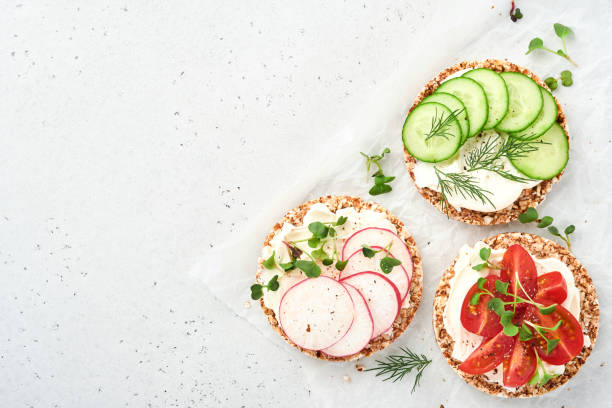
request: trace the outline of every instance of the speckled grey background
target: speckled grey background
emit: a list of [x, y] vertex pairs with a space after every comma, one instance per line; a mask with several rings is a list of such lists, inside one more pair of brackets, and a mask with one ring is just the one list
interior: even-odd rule
[[[351, 387], [341, 379], [312, 378], [314, 362], [263, 335], [235, 311], [243, 307], [224, 299], [214, 285], [231, 286], [234, 276], [209, 267], [207, 285], [188, 272], [203, 262], [203, 254], [235, 241], [314, 159], [331, 153], [358, 156], [349, 142], [337, 147], [328, 140], [354, 118], [355, 107], [366, 105], [390, 76], [404, 75], [407, 104], [432, 73], [465, 57], [512, 56], [544, 76], [564, 65], [553, 56], [522, 56], [528, 41], [535, 34], [554, 42], [551, 26], [554, 21], [585, 27], [568, 46], [582, 68], [575, 70], [575, 87], [560, 92], [579, 107], [605, 110], [601, 100], [592, 101], [579, 81], [596, 73], [602, 86], [610, 86], [609, 77], [596, 70], [609, 39], [610, 4], [602, 1], [587, 8], [570, 1], [536, 7], [519, 1], [526, 19], [513, 25], [506, 16], [510, 2], [362, 1], [358, 2], [158, 1], [93, 1], [3, 1], [0, 16], [0, 339], [0, 407], [227, 407], [322, 406], [349, 400], [355, 408], [377, 402], [409, 404], [411, 400], [406, 384], [380, 387], [377, 379], [363, 377], [363, 388], [385, 393], [383, 398], [350, 400]], [[610, 379], [609, 355], [595, 354], [580, 384], [593, 386], [587, 393], [558, 394], [559, 406], [575, 406], [586, 397], [592, 406], [607, 406], [602, 379]], [[424, 388], [413, 401], [431, 401], [431, 405], [461, 406], [461, 401], [426, 392], [441, 378], [473, 396], [476, 391], [466, 390], [439, 365], [426, 374]], [[579, 257], [596, 266], [601, 256], [579, 245]], [[434, 239], [425, 228], [414, 232], [420, 245], [427, 248]], [[593, 238], [605, 249], [603, 219], [588, 219], [599, 226]], [[587, 134], [588, 146], [610, 146], [603, 135]], [[477, 40], [486, 45], [466, 56], [463, 47]], [[583, 200], [600, 214], [610, 202]], [[609, 166], [601, 165], [593, 177], [610, 177]], [[569, 128], [579, 127], [582, 110], [577, 109]], [[428, 327], [425, 313], [415, 327]], [[574, 208], [563, 213], [564, 219], [571, 219]], [[417, 210], [431, 210], [421, 202]]]

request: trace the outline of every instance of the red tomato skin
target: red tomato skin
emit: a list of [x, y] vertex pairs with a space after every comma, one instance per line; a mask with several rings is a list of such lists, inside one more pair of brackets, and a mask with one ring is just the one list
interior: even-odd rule
[[[472, 295], [480, 290], [475, 282], [466, 295], [463, 302], [461, 312], [461, 322], [464, 328], [470, 332], [488, 338], [493, 336], [503, 329], [499, 321], [499, 317], [491, 310], [487, 309], [487, 303], [491, 298], [491, 296], [484, 294], [480, 296], [478, 305], [471, 305], [470, 302]], [[484, 286], [485, 288], [495, 294], [495, 280], [500, 278], [494, 275], [489, 275], [484, 279], [488, 279]]]
[[489, 339], [483, 339], [483, 341], [470, 355], [467, 359], [458, 366], [460, 370], [466, 373], [476, 375], [483, 374], [493, 369], [503, 362], [505, 356], [510, 353], [514, 344], [514, 338], [507, 336], [501, 331], [493, 337]]
[[534, 299], [536, 302], [540, 303], [549, 304], [556, 303], [560, 304], [564, 302], [567, 297], [567, 284], [561, 273], [557, 271], [553, 271], [539, 276], [537, 282], [538, 290]]
[[[502, 260], [501, 278], [505, 281], [510, 282], [509, 291], [518, 295], [524, 298], [528, 298], [528, 296], [532, 298], [537, 294], [537, 268], [530, 254], [520, 245], [514, 244], [507, 249]], [[521, 284], [527, 293], [527, 297], [516, 282], [517, 275]]]
[[526, 342], [520, 341], [518, 334], [515, 338], [512, 350], [504, 359], [503, 364], [503, 384], [508, 387], [519, 387], [527, 383], [533, 376], [537, 368], [537, 361], [536, 354], [531, 344]]
[[531, 342], [534, 346], [536, 351], [542, 360], [550, 364], [557, 365], [563, 365], [567, 363], [580, 353], [584, 344], [584, 338], [580, 324], [572, 314], [562, 306], [557, 304], [554, 312], [548, 315], [542, 315], [535, 306], [529, 305], [523, 318], [544, 327], [553, 327], [560, 319], [562, 322], [561, 326], [555, 331], [547, 331], [547, 338], [552, 339], [560, 338], [560, 340], [556, 347], [552, 350], [550, 354], [546, 354], [547, 348], [546, 341], [538, 334], [534, 332], [534, 336]]

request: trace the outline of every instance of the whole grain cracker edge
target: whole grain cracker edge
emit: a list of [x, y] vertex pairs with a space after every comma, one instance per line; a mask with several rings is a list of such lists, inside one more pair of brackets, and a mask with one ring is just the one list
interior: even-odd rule
[[[287, 338], [281, 328], [273, 310], [266, 307], [263, 301], [263, 296], [260, 300], [260, 305], [273, 329], [287, 342], [305, 354], [322, 360], [333, 361], [349, 361], [368, 356], [385, 348], [396, 340], [406, 329], [414, 317], [419, 305], [422, 296], [423, 284], [422, 261], [415, 241], [406, 229], [403, 223], [394, 215], [377, 203], [365, 201], [356, 196], [338, 196], [328, 195], [305, 203], [289, 211], [279, 222], [275, 224], [272, 230], [265, 238], [264, 245], [268, 245], [271, 240], [281, 229], [284, 223], [288, 222], [294, 225], [302, 225], [303, 218], [312, 205], [319, 203], [325, 204], [333, 213], [342, 208], [353, 207], [358, 211], [363, 210], [371, 210], [385, 214], [386, 218], [396, 227], [398, 234], [409, 248], [414, 266], [409, 292], [410, 300], [408, 307], [402, 307], [392, 327], [391, 335], [384, 334], [374, 339], [362, 350], [358, 353], [343, 357], [331, 357], [319, 351], [306, 350], [300, 347]], [[256, 278], [259, 281], [263, 268], [263, 258], [259, 257]]]
[[[499, 211], [489, 213], [471, 210], [463, 208], [459, 211], [449, 205], [448, 213], [449, 217], [462, 222], [475, 225], [491, 225], [508, 223], [517, 219], [520, 214], [530, 207], [536, 207], [542, 202], [554, 183], [559, 182], [563, 172], [551, 179], [543, 181], [530, 189], [524, 189], [521, 194], [512, 205]], [[477, 68], [487, 68], [499, 72], [519, 72], [531, 78], [540, 86], [549, 89], [541, 79], [530, 71], [511, 62], [494, 59], [489, 59], [482, 61], [463, 61], [444, 70], [426, 84], [411, 106], [409, 113], [426, 97], [432, 94], [444, 80], [451, 75], [464, 69]], [[414, 167], [417, 161], [404, 146], [404, 160], [413, 183], [421, 195], [442, 213], [440, 193], [428, 188], [420, 188], [416, 184], [414, 173]], [[569, 134], [565, 115], [559, 102], [554, 95], [558, 110], [557, 121], [564, 129], [569, 140]]]
[[454, 260], [452, 265], [444, 272], [434, 297], [433, 310], [433, 326], [437, 342], [448, 363], [467, 383], [488, 394], [503, 397], [521, 398], [530, 397], [547, 393], [559, 387], [564, 384], [577, 373], [590, 354], [597, 338], [600, 314], [596, 290], [590, 277], [585, 269], [569, 251], [557, 243], [536, 235], [525, 233], [502, 233], [483, 240], [494, 249], [504, 249], [514, 244], [520, 244], [537, 258], [555, 257], [565, 263], [573, 274], [576, 286], [580, 292], [581, 303], [580, 324], [584, 334], [590, 338], [591, 344], [583, 348], [580, 354], [567, 363], [563, 374], [551, 380], [545, 385], [540, 387], [527, 385], [518, 388], [513, 393], [498, 384], [489, 382], [482, 375], [472, 375], [459, 371], [458, 367], [461, 362], [451, 357], [454, 344], [453, 340], [445, 329], [443, 319], [444, 310], [449, 296], [449, 283], [455, 273], [454, 266], [458, 258]]

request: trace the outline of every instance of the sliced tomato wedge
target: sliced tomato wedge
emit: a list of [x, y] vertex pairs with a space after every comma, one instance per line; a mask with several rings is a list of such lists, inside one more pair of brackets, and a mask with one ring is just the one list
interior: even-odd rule
[[[535, 296], [537, 292], [537, 270], [534, 262], [530, 255], [522, 246], [516, 244], [509, 247], [504, 254], [502, 261], [501, 278], [505, 281], [510, 282], [509, 291], [516, 294], [521, 297], [526, 298]], [[528, 297], [520, 288], [517, 282], [519, 282], [527, 293]]]
[[555, 307], [555, 311], [548, 315], [542, 315], [535, 306], [529, 305], [527, 310], [523, 318], [543, 327], [554, 327], [561, 319], [561, 325], [557, 330], [544, 332], [546, 336], [549, 340], [559, 340], [555, 348], [547, 355], [547, 342], [538, 334], [532, 329], [534, 335], [532, 343], [541, 359], [549, 364], [558, 365], [562, 365], [567, 363], [580, 353], [584, 344], [584, 338], [580, 324], [572, 314], [562, 306], [558, 304]]
[[548, 303], [547, 300], [551, 303], [548, 304], [556, 303], [561, 304], [567, 297], [567, 284], [561, 273], [557, 271], [553, 271], [539, 276], [537, 279], [537, 285], [538, 289], [534, 301], [541, 303]]
[[493, 337], [489, 339], [485, 338], [481, 344], [471, 353], [465, 361], [460, 364], [458, 368], [464, 372], [476, 375], [483, 374], [493, 369], [503, 362], [505, 356], [509, 354], [514, 344], [514, 338], [507, 336], [501, 331]]
[[[490, 338], [502, 330], [499, 318], [494, 311], [488, 309], [487, 304], [491, 297], [490, 295], [484, 294], [480, 296], [479, 301], [477, 305], [473, 305], [469, 302], [474, 294], [480, 291], [476, 282], [470, 289], [466, 295], [463, 302], [461, 312], [461, 323], [465, 329], [475, 334], [480, 335], [486, 338]], [[484, 288], [497, 295], [495, 289], [495, 281], [500, 278], [491, 274], [486, 277], [487, 282], [484, 284]]]
[[531, 344], [521, 341], [518, 336], [515, 336], [513, 350], [503, 359], [503, 384], [508, 387], [518, 387], [523, 385], [529, 381], [533, 376], [537, 368], [537, 361], [536, 354]]

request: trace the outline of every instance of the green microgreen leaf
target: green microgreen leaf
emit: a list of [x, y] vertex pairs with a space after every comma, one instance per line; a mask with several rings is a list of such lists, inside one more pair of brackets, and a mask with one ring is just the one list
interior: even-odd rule
[[553, 221], [553, 218], [549, 216], [544, 216], [537, 225], [538, 228], [543, 228], [547, 227], [551, 225]]
[[543, 40], [540, 38], [536, 37], [531, 40], [529, 44], [527, 54], [531, 53], [533, 50], [542, 48], [544, 47]]
[[[375, 176], [374, 174], [374, 179], [375, 185], [380, 185], [388, 183], [394, 180], [396, 178], [393, 176], [384, 176], [384, 174], [376, 174]], [[376, 172], [379, 173], [381, 172]]]
[[324, 258], [322, 262], [324, 266], [329, 266], [333, 264], [333, 259], [329, 258]]
[[514, 12], [514, 18], [517, 19], [522, 19], [523, 17], [523, 15], [520, 9], [521, 8], [516, 8]]
[[328, 254], [324, 251], [322, 247], [316, 250], [311, 252], [312, 257], [313, 257], [318, 260], [322, 260], [328, 258], [329, 258]]
[[549, 77], [544, 80], [545, 83], [552, 92], [558, 88], [558, 83], [557, 79], [552, 77]]
[[399, 266], [401, 263], [401, 261], [395, 258], [388, 256], [383, 257], [380, 262], [380, 267], [383, 272], [387, 274], [390, 273], [395, 266]]
[[501, 325], [505, 327], [506, 326], [512, 323], [512, 320], [514, 316], [514, 312], [511, 310], [505, 310], [501, 313], [500, 317], [500, 321]]
[[506, 336], [512, 337], [516, 335], [519, 331], [519, 328], [515, 325], [512, 323], [509, 324], [503, 327], [503, 331]]
[[320, 243], [320, 239], [316, 237], [309, 238], [307, 242], [309, 247], [314, 248], [318, 247]]
[[294, 265], [305, 273], [307, 277], [311, 278], [320, 276], [321, 272], [320, 266], [316, 265], [314, 261], [306, 260], [296, 260]]
[[483, 261], [487, 261], [490, 256], [491, 252], [491, 248], [485, 247], [484, 247], [480, 249], [479, 253], [480, 257]]
[[566, 70], [565, 70], [561, 72], [561, 82], [563, 86], [571, 86], [573, 83], [572, 73], [570, 71]]
[[495, 290], [502, 294], [507, 294], [509, 284], [508, 282], [504, 282], [500, 280], [496, 280], [495, 283]]
[[547, 355], [551, 353], [556, 347], [560, 340], [561, 339], [557, 338], [555, 339], [551, 339], [547, 341], [547, 348], [546, 353]]
[[281, 263], [279, 266], [286, 272], [295, 269], [296, 266], [294, 261], [286, 263]]
[[392, 191], [392, 187], [386, 184], [376, 184], [369, 190], [369, 194], [374, 196], [377, 195], [383, 194]]
[[504, 307], [504, 303], [501, 299], [497, 298], [493, 298], [488, 301], [487, 306], [488, 310], [493, 310], [500, 318], [505, 310]]
[[268, 258], [263, 262], [263, 266], [267, 269], [273, 269], [275, 266], [275, 261], [274, 257], [275, 255], [275, 251], [273, 251], [269, 258]]
[[253, 300], [257, 300], [262, 297], [263, 293], [263, 286], [260, 284], [254, 284], [250, 287], [251, 293], [251, 297]]
[[481, 277], [477, 280], [477, 287], [482, 290], [484, 290], [484, 286], [488, 279]]
[[550, 226], [549, 225], [548, 230], [552, 235], [556, 236], [561, 237], [561, 236], [556, 226]]
[[333, 238], [334, 237], [336, 236], [336, 231], [333, 227], [329, 227], [328, 236]]
[[339, 226], [345, 224], [348, 218], [345, 216], [340, 216], [337, 221], [336, 221], [334, 225]]
[[278, 275], [274, 275], [270, 280], [267, 285], [268, 290], [273, 291], [274, 291], [278, 290], [279, 286], [278, 279]]
[[[529, 382], [528, 383], [529, 385], [534, 386], [539, 385], [540, 381], [540, 375], [539, 368], [537, 368], [533, 376]], [[537, 353], [536, 356], [537, 358]]]
[[563, 39], [568, 35], [573, 33], [573, 31], [568, 27], [559, 23], [555, 23], [554, 26], [554, 30], [556, 34], [559, 38]]
[[527, 341], [533, 338], [533, 333], [525, 323], [523, 323], [519, 331], [519, 339], [522, 341]]
[[534, 207], [529, 207], [525, 212], [519, 215], [519, 221], [522, 223], [527, 223], [532, 222], [538, 219], [538, 214]]
[[477, 305], [482, 294], [483, 296], [484, 292], [477, 292], [473, 294], [470, 299], [470, 304], [475, 306], [476, 305]]
[[368, 246], [366, 245], [365, 244], [362, 248], [362, 252], [365, 257], [370, 258], [374, 257], [377, 251], [376, 251]]
[[308, 226], [309, 231], [313, 233], [313, 237], [320, 238], [324, 238], [327, 236], [329, 228], [322, 223], [318, 221], [317, 221], [310, 223]]
[[567, 236], [568, 235], [572, 234], [575, 230], [575, 226], [573, 225], [569, 225], [569, 226], [565, 228], [564, 232]]
[[336, 262], [335, 266], [337, 270], [342, 271], [344, 270], [348, 262], [348, 260], [340, 261], [340, 260]]
[[485, 263], [483, 263], [472, 266], [472, 270], [473, 269], [477, 271], [480, 271], [488, 265], [486, 261]]
[[566, 53], [561, 49], [559, 49], [555, 52], [559, 55], [565, 58], [567, 58], [568, 57]]
[[540, 313], [544, 315], [548, 315], [552, 313], [556, 310], [556, 304], [554, 304], [552, 305], [540, 308], [538, 308]]

